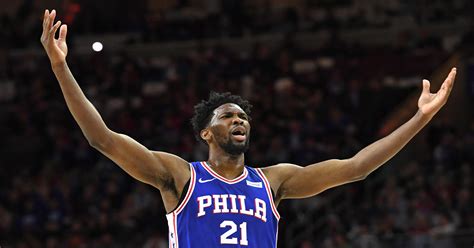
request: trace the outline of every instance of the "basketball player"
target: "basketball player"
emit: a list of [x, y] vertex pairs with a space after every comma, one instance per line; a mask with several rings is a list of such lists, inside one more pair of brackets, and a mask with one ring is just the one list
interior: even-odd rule
[[[66, 62], [67, 48], [66, 42], [67, 26], [58, 21], [53, 25], [56, 12], [46, 10], [44, 14], [43, 30], [41, 42], [49, 58], [54, 73], [58, 81], [68, 107], [91, 146], [112, 160], [135, 179], [153, 186], [159, 189], [168, 215], [170, 247], [276, 247], [279, 216], [277, 206], [282, 199], [311, 197], [329, 188], [363, 179], [393, 156], [417, 133], [427, 124], [446, 102], [453, 86], [457, 70], [453, 68], [437, 93], [430, 93], [430, 83], [424, 79], [422, 92], [418, 102], [418, 111], [412, 118], [392, 133], [368, 146], [349, 159], [334, 159], [313, 164], [303, 167], [292, 164], [284, 163], [260, 169], [244, 166], [244, 153], [248, 149], [251, 127], [249, 122], [250, 104], [236, 95], [212, 93], [207, 101], [203, 101], [196, 106], [192, 124], [197, 137], [209, 146], [209, 157], [207, 161], [189, 163], [176, 155], [163, 152], [151, 151], [126, 135], [114, 132], [108, 128], [95, 108], [87, 99], [76, 82]], [[59, 37], [55, 40], [55, 34], [59, 28]]]

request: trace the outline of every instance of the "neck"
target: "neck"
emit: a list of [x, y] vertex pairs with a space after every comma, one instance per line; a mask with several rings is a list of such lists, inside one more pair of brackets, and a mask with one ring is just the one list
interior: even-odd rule
[[209, 150], [209, 157], [208, 161], [213, 170], [222, 176], [228, 179], [233, 179], [241, 175], [243, 171], [244, 167], [244, 161], [245, 157], [243, 153], [239, 155], [231, 155], [221, 150], [217, 151], [213, 151]]
[[210, 152], [208, 161], [212, 164], [213, 167], [225, 167], [232, 168], [239, 167], [244, 165], [244, 154], [238, 155], [227, 155], [229, 154], [223, 155], [216, 155], [211, 153]]

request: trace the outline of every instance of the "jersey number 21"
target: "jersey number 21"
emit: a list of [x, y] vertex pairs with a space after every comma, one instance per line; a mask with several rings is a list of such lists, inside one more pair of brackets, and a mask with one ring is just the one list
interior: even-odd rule
[[240, 229], [240, 241], [238, 241], [238, 237], [237, 239], [238, 234], [234, 236], [234, 235], [237, 231], [237, 224], [234, 222], [229, 220], [225, 220], [220, 224], [220, 228], [226, 228], [231, 227], [227, 231], [222, 234], [220, 238], [221, 244], [238, 244], [248, 246], [247, 233], [247, 222], [244, 222], [239, 225]]

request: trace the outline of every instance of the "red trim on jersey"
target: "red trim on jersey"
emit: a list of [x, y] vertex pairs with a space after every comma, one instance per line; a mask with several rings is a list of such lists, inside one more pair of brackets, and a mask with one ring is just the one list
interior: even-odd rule
[[204, 168], [207, 171], [213, 176], [218, 179], [224, 182], [229, 184], [233, 184], [237, 183], [241, 181], [247, 177], [248, 173], [247, 169], [244, 167], [243, 173], [238, 177], [234, 179], [230, 180], [220, 175], [214, 171], [213, 170], [207, 163], [208, 162], [200, 162], [201, 164]]
[[[174, 232], [174, 240], [175, 246], [171, 248], [178, 248], [179, 246], [178, 240], [177, 223], [177, 216], [184, 208], [187, 204], [189, 200], [190, 199], [195, 187], [196, 177], [196, 173], [192, 164], [188, 164], [190, 165], [190, 171], [191, 173], [190, 178], [190, 182], [189, 187], [186, 193], [186, 195], [184, 199], [181, 203], [175, 210], [170, 213], [168, 213], [172, 216], [172, 220]], [[169, 242], [170, 244], [170, 248], [171, 246], [171, 242]]]
[[177, 217], [175, 213], [173, 213], [173, 218], [175, 233], [175, 240], [176, 248], [180, 247], [179, 246], [178, 238], [177, 225]]
[[188, 190], [184, 199], [182, 203], [177, 208], [174, 212], [178, 215], [181, 211], [186, 205], [189, 200], [190, 199], [195, 187], [196, 175], [194, 168], [190, 163], [191, 178], [190, 176], [190, 184]]
[[280, 219], [280, 215], [278, 212], [274, 202], [272, 193], [269, 182], [264, 174], [259, 167], [255, 169], [256, 170], [262, 179], [264, 183], [267, 193], [269, 197], [272, 209], [272, 211], [277, 219], [278, 220]]

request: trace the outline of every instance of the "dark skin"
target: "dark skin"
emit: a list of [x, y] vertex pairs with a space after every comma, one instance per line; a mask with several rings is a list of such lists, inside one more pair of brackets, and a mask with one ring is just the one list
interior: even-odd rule
[[[70, 111], [90, 145], [112, 160], [131, 176], [140, 181], [153, 186], [160, 190], [165, 207], [168, 212], [174, 209], [177, 205], [185, 184], [190, 178], [189, 163], [178, 156], [169, 153], [152, 151], [126, 135], [117, 133], [108, 128], [95, 108], [85, 96], [77, 83], [68, 67], [66, 60], [68, 49], [66, 44], [67, 26], [58, 21], [53, 25], [56, 14], [54, 10], [50, 13], [47, 9], [44, 14], [43, 27], [41, 42], [50, 60], [52, 69], [58, 81], [67, 105]], [[397, 153], [426, 125], [445, 104], [453, 87], [457, 69], [453, 68], [443, 83], [440, 90], [435, 93], [430, 93], [430, 84], [428, 80], [423, 80], [423, 89], [418, 102], [418, 110], [412, 118], [389, 135], [377, 141], [363, 149], [351, 158], [345, 159], [333, 159], [312, 164], [303, 167], [288, 163], [283, 163], [267, 167], [262, 169], [269, 181], [273, 190], [276, 194], [274, 201], [278, 204], [282, 199], [311, 197], [327, 189], [337, 186], [366, 178], [371, 172], [378, 168]], [[239, 154], [229, 154], [220, 145], [230, 140], [236, 145], [241, 145], [250, 134], [250, 125], [246, 114], [238, 105], [227, 103], [215, 109], [208, 127], [201, 131], [200, 135], [209, 145], [209, 162], [212, 169], [222, 176], [228, 179], [233, 179], [239, 176], [243, 171], [245, 159], [243, 152]], [[245, 137], [237, 136], [232, 134], [236, 127], [245, 132]], [[59, 28], [58, 40], [54, 37]]]
[[205, 140], [209, 147], [209, 155], [208, 162], [215, 171], [226, 178], [231, 179], [238, 177], [243, 172], [245, 157], [243, 153], [236, 155], [232, 155], [226, 152], [219, 144], [230, 140], [234, 144], [243, 146], [244, 141], [238, 141], [232, 138], [232, 131], [238, 128], [245, 131], [247, 140], [250, 133], [250, 125], [247, 114], [237, 105], [229, 103], [216, 108], [210, 121], [209, 126], [200, 133], [202, 139]]

